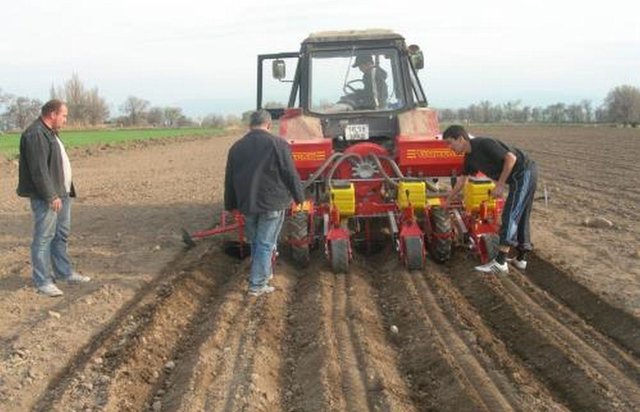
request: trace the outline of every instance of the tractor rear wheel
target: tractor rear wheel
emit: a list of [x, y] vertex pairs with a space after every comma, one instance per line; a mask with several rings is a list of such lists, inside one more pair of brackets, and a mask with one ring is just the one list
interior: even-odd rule
[[309, 232], [309, 214], [306, 212], [295, 212], [287, 218], [286, 225], [286, 231], [289, 242], [291, 257], [294, 263], [300, 267], [304, 267], [308, 266], [310, 260], [309, 239], [308, 240]]
[[415, 270], [423, 270], [425, 258], [422, 237], [414, 236], [409, 237], [405, 237], [404, 241], [405, 245], [405, 264], [406, 268], [410, 271]]
[[349, 243], [348, 239], [335, 239], [330, 242], [330, 254], [332, 271], [335, 273], [347, 273], [349, 269]]
[[427, 244], [429, 253], [432, 259], [438, 263], [444, 263], [450, 259], [452, 251], [452, 236], [451, 221], [449, 215], [445, 209], [438, 207], [433, 207], [430, 212], [430, 220], [432, 231], [431, 238], [429, 239]]

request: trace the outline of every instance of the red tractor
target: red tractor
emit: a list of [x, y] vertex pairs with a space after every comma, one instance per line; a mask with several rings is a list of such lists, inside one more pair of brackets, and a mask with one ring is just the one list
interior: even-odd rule
[[[494, 253], [500, 203], [490, 199], [491, 181], [478, 179], [472, 180], [465, 189], [463, 200], [447, 209], [440, 207], [456, 176], [461, 172], [463, 158], [452, 151], [441, 139], [436, 112], [429, 107], [417, 73], [425, 65], [422, 53], [417, 45], [406, 46], [403, 36], [386, 30], [316, 32], [303, 41], [299, 52], [258, 55], [258, 88], [257, 107], [269, 110], [274, 119], [279, 119], [278, 134], [289, 142], [296, 167], [304, 184], [307, 200], [304, 204], [291, 206], [281, 238], [288, 244], [294, 261], [302, 265], [307, 264], [311, 248], [323, 247], [334, 271], [347, 273], [355, 247], [368, 251], [380, 242], [391, 242], [409, 271], [424, 268], [427, 251], [434, 261], [443, 262], [449, 259], [454, 242], [461, 241], [477, 253], [484, 263]], [[242, 218], [237, 216], [235, 225], [224, 223], [221, 227], [185, 236], [185, 240], [236, 229], [242, 238]]]
[[[484, 262], [494, 253], [501, 205], [489, 196], [492, 185], [490, 180], [472, 179], [465, 190], [462, 202], [447, 209], [439, 207], [450, 188], [449, 184], [462, 170], [462, 157], [452, 152], [439, 137], [437, 113], [429, 107], [417, 73], [425, 65], [422, 53], [417, 45], [406, 46], [403, 36], [386, 30], [316, 32], [303, 41], [299, 52], [258, 55], [258, 108], [266, 108], [279, 122], [279, 135], [289, 142], [296, 167], [304, 184], [308, 201], [291, 208], [282, 236], [291, 248], [293, 260], [301, 264], [308, 263], [310, 247], [323, 246], [334, 272], [347, 272], [355, 245], [369, 250], [380, 239], [390, 239], [408, 269], [423, 269], [427, 251], [434, 261], [443, 262], [449, 259], [454, 241], [459, 240], [467, 244]], [[286, 71], [293, 68], [289, 79]]]

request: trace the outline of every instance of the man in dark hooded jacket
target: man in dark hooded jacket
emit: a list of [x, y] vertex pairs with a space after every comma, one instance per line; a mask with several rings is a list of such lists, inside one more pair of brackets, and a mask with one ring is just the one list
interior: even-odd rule
[[226, 168], [224, 201], [226, 210], [239, 210], [245, 217], [245, 233], [250, 243], [252, 260], [249, 282], [249, 294], [256, 296], [273, 292], [274, 288], [268, 285], [272, 275], [272, 256], [275, 251], [278, 238], [284, 218], [284, 212], [291, 204], [291, 197], [298, 203], [305, 201], [301, 182], [294, 164], [288, 143], [283, 139], [270, 133], [272, 123], [270, 113], [265, 110], [258, 110], [250, 116], [250, 131], [233, 145], [229, 151]]

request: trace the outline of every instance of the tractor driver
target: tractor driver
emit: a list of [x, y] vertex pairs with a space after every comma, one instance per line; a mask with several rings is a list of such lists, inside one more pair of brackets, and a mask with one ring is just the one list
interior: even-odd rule
[[387, 74], [383, 69], [375, 65], [370, 54], [358, 54], [352, 67], [354, 68], [358, 67], [363, 74], [362, 81], [364, 85], [364, 89], [363, 93], [365, 109], [378, 109], [386, 106], [388, 95], [388, 91], [386, 82]]
[[[537, 180], [537, 167], [535, 162], [529, 158], [527, 154], [496, 139], [485, 137], [476, 137], [470, 140], [468, 132], [461, 126], [453, 125], [446, 129], [443, 134], [443, 138], [452, 150], [459, 154], [464, 154], [464, 168], [461, 176], [452, 190], [446, 204], [462, 190], [469, 176], [480, 171], [496, 182], [491, 194], [494, 198], [502, 196], [506, 184], [509, 185], [508, 196], [503, 209], [501, 226], [499, 234], [500, 240], [499, 251], [495, 259], [486, 264], [474, 267], [479, 272], [504, 273], [508, 272], [507, 260], [518, 269], [524, 270], [527, 264], [526, 255], [532, 248], [530, 233], [530, 218]], [[517, 251], [517, 256], [514, 260], [505, 258], [513, 245]]]

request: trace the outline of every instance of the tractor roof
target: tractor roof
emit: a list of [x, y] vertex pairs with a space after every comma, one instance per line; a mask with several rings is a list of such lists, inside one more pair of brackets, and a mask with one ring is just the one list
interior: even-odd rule
[[390, 30], [384, 29], [368, 29], [366, 30], [356, 30], [334, 31], [327, 31], [312, 33], [302, 42], [304, 43], [323, 43], [364, 41], [379, 40], [403, 40], [404, 38], [400, 35]]

